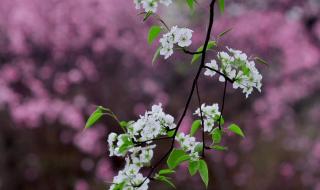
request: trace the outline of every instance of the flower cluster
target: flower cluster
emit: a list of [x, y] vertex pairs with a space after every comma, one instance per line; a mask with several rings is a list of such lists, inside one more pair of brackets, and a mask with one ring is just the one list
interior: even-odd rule
[[[213, 129], [215, 122], [218, 122], [220, 117], [220, 113], [218, 104], [214, 104], [210, 106], [208, 105], [202, 104], [201, 107], [202, 115], [204, 119], [204, 131], [207, 132], [211, 132]], [[199, 107], [194, 113], [196, 115], [201, 116], [200, 109]]]
[[181, 132], [182, 133], [178, 133], [176, 139], [179, 143], [182, 149], [187, 153], [189, 153], [190, 159], [194, 161], [196, 161], [200, 159], [199, 153], [202, 149], [202, 143], [196, 141], [195, 137], [191, 137], [190, 135], [185, 135], [185, 134]]
[[150, 163], [154, 153], [153, 150], [156, 146], [155, 144], [151, 144], [153, 139], [158, 137], [161, 135], [166, 135], [168, 130], [174, 129], [176, 126], [174, 123], [174, 118], [170, 115], [163, 112], [162, 105], [161, 104], [157, 105], [153, 105], [151, 111], [148, 111], [136, 121], [132, 121], [128, 123], [125, 128], [126, 133], [119, 135], [115, 133], [109, 133], [108, 140], [110, 156], [118, 156], [125, 157], [126, 161], [126, 165], [123, 170], [119, 171], [118, 175], [113, 178], [113, 185], [109, 188], [112, 190], [119, 189], [138, 190], [143, 190], [148, 189], [148, 184], [149, 180], [143, 181], [146, 179], [139, 171], [142, 167], [150, 165]]
[[160, 54], [161, 56], [162, 54], [165, 58], [166, 59], [172, 55], [173, 53], [173, 48], [176, 43], [179, 47], [186, 47], [190, 46], [192, 42], [191, 40], [193, 31], [187, 28], [178, 28], [177, 26], [173, 26], [169, 32], [163, 35], [163, 36], [160, 40], [161, 45]]
[[[220, 64], [219, 67], [215, 60], [211, 60], [211, 62], [206, 64], [206, 66], [212, 68], [212, 70], [208, 69], [203, 73], [207, 76], [214, 76], [216, 72], [213, 70], [218, 70], [220, 65], [220, 72], [229, 78], [235, 81], [233, 83], [233, 88], [238, 89], [236, 88], [241, 88], [247, 97], [251, 94], [254, 87], [261, 93], [261, 89], [262, 83], [261, 85], [262, 76], [259, 72], [255, 66], [255, 61], [249, 60], [246, 54], [239, 50], [235, 50], [227, 47], [228, 52], [219, 52], [217, 57]], [[224, 82], [226, 78], [220, 74], [219, 81]]]
[[174, 129], [177, 126], [174, 122], [174, 118], [170, 115], [163, 112], [162, 105], [160, 104], [158, 105], [153, 105], [151, 111], [147, 111], [144, 116], [140, 116], [140, 119], [128, 125], [127, 129], [128, 131], [128, 135], [136, 141], [138, 142], [145, 141], [156, 138], [160, 135], [166, 135], [168, 130]]
[[124, 169], [119, 171], [117, 176], [114, 177], [113, 181], [113, 185], [111, 185], [110, 190], [116, 190], [120, 189], [131, 190], [147, 190], [148, 188], [148, 183], [151, 181], [148, 179], [145, 180], [145, 177], [140, 173], [139, 172], [141, 168], [135, 164], [131, 164], [129, 159], [126, 159], [126, 164], [124, 168]]
[[159, 2], [164, 5], [167, 6], [169, 6], [172, 2], [172, 0], [134, 0], [134, 2], [137, 10], [138, 9], [142, 8], [146, 11], [144, 12], [155, 12], [157, 11], [158, 3]]

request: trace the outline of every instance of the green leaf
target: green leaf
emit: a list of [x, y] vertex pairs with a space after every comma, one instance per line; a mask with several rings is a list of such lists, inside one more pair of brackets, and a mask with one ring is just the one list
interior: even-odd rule
[[[192, 59], [191, 64], [195, 63], [198, 59], [199, 61], [199, 59], [202, 54], [194, 54]], [[216, 42], [214, 41], [209, 41], [207, 46], [207, 50], [208, 50], [214, 47], [215, 45], [216, 47]], [[201, 52], [203, 49], [203, 45], [199, 47], [196, 52]]]
[[188, 169], [191, 176], [194, 176], [198, 170], [199, 166], [199, 162], [197, 161], [189, 161], [189, 165]]
[[158, 172], [160, 176], [161, 175], [171, 174], [175, 173], [175, 171], [171, 169], [163, 169]]
[[125, 182], [121, 182], [123, 183], [118, 184], [117, 183], [113, 189], [114, 190], [122, 190], [125, 184]]
[[210, 147], [212, 148], [210, 149], [213, 149], [219, 151], [224, 151], [228, 149], [227, 147], [218, 145], [214, 145]]
[[235, 124], [231, 124], [228, 128], [228, 130], [229, 130], [238, 135], [242, 137], [246, 137], [245, 136], [242, 130], [239, 126]]
[[148, 36], [148, 43], [151, 44], [152, 44], [155, 39], [157, 38], [161, 31], [161, 27], [156, 25], [154, 26], [152, 26], [149, 31]]
[[168, 131], [167, 134], [168, 137], [173, 137], [173, 136], [175, 132], [174, 130], [170, 130], [172, 131]]
[[128, 124], [128, 122], [124, 121], [122, 121], [119, 123], [121, 127], [126, 128]]
[[219, 124], [219, 118], [220, 118], [220, 125], [222, 126], [224, 123], [224, 119], [222, 115], [221, 118], [220, 117], [220, 115], [218, 115], [214, 117], [214, 120], [218, 122]]
[[202, 180], [206, 186], [206, 188], [208, 187], [209, 177], [208, 172], [208, 168], [206, 162], [203, 160], [199, 160], [199, 172]]
[[154, 55], [152, 61], [152, 63], [153, 65], [160, 54], [160, 51], [161, 47], [159, 47], [156, 51]]
[[99, 106], [100, 107], [96, 107], [98, 108], [91, 114], [86, 123], [85, 128], [89, 128], [93, 125], [102, 117], [104, 113], [103, 114], [103, 109]]
[[218, 35], [218, 38], [220, 38], [231, 31], [233, 29], [231, 28], [228, 29], [224, 31]]
[[169, 156], [167, 160], [167, 164], [170, 169], [174, 169], [175, 168], [181, 163], [185, 161], [190, 159], [190, 158], [183, 150], [177, 149], [173, 149]]
[[194, 149], [196, 152], [202, 152], [203, 150], [203, 143], [199, 143], [199, 145], [198, 143]]
[[123, 143], [119, 148], [119, 152], [121, 153], [125, 153], [128, 149], [132, 147], [133, 143], [131, 139], [128, 135], [123, 135], [121, 138], [123, 142]]
[[170, 186], [174, 188], [176, 188], [174, 184], [172, 184], [174, 183], [170, 181], [170, 178], [164, 176], [158, 175], [156, 175], [155, 178], [157, 180], [164, 182]]
[[223, 0], [219, 0], [219, 8], [221, 13], [223, 13], [225, 9], [225, 1]]
[[190, 136], [194, 136], [197, 131], [201, 126], [201, 120], [195, 120], [192, 124], [191, 131], [190, 132]]
[[221, 142], [222, 136], [222, 131], [217, 127], [213, 129], [212, 133], [212, 137], [213, 143], [218, 144]]
[[193, 11], [194, 9], [194, 0], [186, 0], [187, 3], [190, 9], [190, 11]]
[[153, 13], [154, 12], [150, 11], [146, 13], [145, 14], [143, 21], [146, 21]]

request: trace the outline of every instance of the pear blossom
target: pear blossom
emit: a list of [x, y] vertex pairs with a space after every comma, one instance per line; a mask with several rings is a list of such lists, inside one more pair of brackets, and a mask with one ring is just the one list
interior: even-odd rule
[[177, 134], [176, 141], [179, 142], [179, 143], [181, 147], [185, 152], [189, 153], [190, 159], [195, 161], [198, 160], [199, 160], [200, 156], [199, 157], [199, 152], [196, 150], [197, 146], [201, 146], [203, 144], [201, 143], [196, 141], [195, 137], [191, 137], [190, 135], [187, 135], [181, 132]]
[[148, 185], [150, 181], [149, 179], [145, 180], [145, 177], [140, 173], [139, 172], [141, 168], [135, 164], [130, 163], [130, 159], [127, 158], [126, 160], [126, 164], [123, 170], [121, 170], [117, 173], [119, 174], [113, 178], [113, 185], [108, 189], [110, 190], [114, 190], [119, 189], [119, 185], [120, 186], [124, 187], [121, 189], [132, 190], [146, 190], [148, 189]]
[[169, 32], [163, 35], [163, 37], [159, 40], [161, 44], [160, 51], [160, 55], [163, 55], [165, 59], [166, 59], [172, 55], [173, 53], [174, 44], [180, 47], [186, 47], [190, 46], [192, 42], [191, 40], [193, 31], [187, 28], [178, 28], [177, 26], [173, 26]]
[[142, 7], [145, 11], [146, 12], [153, 12], [155, 13], [157, 11], [158, 3], [160, 3], [166, 6], [170, 6], [168, 5], [172, 4], [172, 0], [134, 0], [135, 8], [137, 9], [141, 9]]
[[[206, 64], [206, 66], [211, 68], [215, 70], [218, 70], [226, 76], [220, 75], [219, 78], [219, 82], [225, 82], [225, 76], [235, 81], [233, 83], [233, 88], [236, 89], [241, 88], [243, 93], [248, 97], [252, 92], [255, 87], [260, 93], [261, 91], [262, 82], [261, 84], [262, 76], [259, 72], [255, 66], [255, 61], [249, 60], [247, 55], [241, 51], [230, 48], [227, 47], [228, 52], [218, 52], [217, 57], [219, 62], [219, 66], [215, 60], [211, 60], [211, 62]], [[205, 75], [210, 77], [214, 76], [216, 72], [207, 68], [204, 74]]]
[[[215, 60], [211, 60], [211, 62], [209, 63], [204, 64], [206, 65], [206, 66], [211, 68], [215, 70], [218, 70], [218, 66]], [[217, 73], [216, 72], [208, 69], [206, 69], [206, 72], [205, 70], [204, 75], [212, 77], [213, 76]]]
[[[137, 121], [132, 121], [128, 122], [126, 128], [126, 132], [122, 134], [110, 133], [108, 137], [108, 141], [110, 156], [125, 157], [126, 163], [124, 169], [119, 171], [117, 176], [114, 177], [113, 182], [109, 189], [112, 190], [118, 189], [120, 185], [123, 189], [130, 190], [147, 190], [148, 188], [149, 179], [147, 179], [139, 172], [142, 167], [149, 166], [154, 154], [154, 149], [156, 146], [151, 140], [161, 135], [167, 135], [167, 130], [174, 129], [176, 126], [174, 122], [174, 118], [170, 115], [163, 112], [162, 104], [158, 104], [152, 106], [150, 111], [146, 111], [144, 115], [141, 115]], [[144, 142], [146, 143], [139, 144], [139, 142]], [[196, 155], [192, 156], [196, 158]]]
[[[208, 105], [202, 104], [201, 107], [202, 115], [204, 119], [204, 131], [206, 132], [210, 132], [212, 131], [215, 124], [219, 119], [220, 115], [219, 107], [218, 104], [214, 103], [216, 104]], [[201, 117], [200, 108], [198, 108], [194, 113], [194, 115]]]
[[156, 0], [143, 0], [142, 2], [142, 6], [146, 12], [156, 12], [157, 10], [158, 4]]

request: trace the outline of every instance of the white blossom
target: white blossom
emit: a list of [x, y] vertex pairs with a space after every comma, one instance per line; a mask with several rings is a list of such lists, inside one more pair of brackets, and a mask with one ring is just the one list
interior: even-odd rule
[[172, 55], [173, 53], [173, 51], [174, 45], [178, 45], [180, 47], [185, 47], [190, 46], [192, 42], [191, 40], [193, 31], [187, 28], [178, 28], [177, 26], [173, 26], [169, 32], [163, 35], [161, 39], [159, 40], [161, 44], [160, 51], [160, 55], [163, 55], [165, 59], [166, 59]]
[[[248, 59], [247, 55], [241, 51], [230, 48], [227, 47], [228, 52], [218, 52], [217, 56], [219, 64], [219, 66], [215, 60], [211, 60], [211, 62], [205, 65], [211, 68], [217, 70], [224, 74], [219, 76], [219, 81], [224, 83], [226, 79], [223, 75], [234, 81], [233, 84], [233, 88], [236, 89], [241, 88], [243, 93], [248, 97], [252, 92], [255, 87], [260, 93], [261, 91], [262, 82], [261, 84], [262, 76], [257, 69], [255, 65], [254, 61]], [[215, 75], [216, 72], [211, 70], [207, 68], [204, 74], [211, 77]]]
[[191, 42], [192, 34], [193, 31], [189, 29], [185, 28], [181, 28], [181, 29], [177, 31], [176, 36], [177, 41], [178, 45], [178, 46], [182, 47], [186, 47], [190, 45], [191, 45], [192, 41]]
[[169, 6], [172, 2], [172, 0], [160, 0], [160, 3], [165, 4], [163, 5]]
[[121, 134], [117, 135], [116, 133], [110, 133], [108, 137], [108, 141], [110, 156], [118, 156], [125, 157], [126, 163], [125, 167], [117, 173], [113, 180], [113, 185], [108, 189], [112, 190], [116, 189], [121, 185], [123, 190], [147, 190], [148, 186], [149, 180], [140, 173], [139, 173], [142, 167], [149, 166], [154, 155], [154, 149], [156, 146], [151, 140], [156, 138], [162, 135], [166, 135], [168, 129], [174, 129], [176, 126], [174, 122], [174, 118], [170, 115], [164, 112], [161, 104], [156, 104], [158, 105], [153, 105], [150, 111], [146, 111], [144, 115], [140, 116], [138, 120], [129, 122], [126, 127], [126, 133]]
[[186, 135], [182, 132], [177, 134], [176, 139], [179, 143], [181, 147], [185, 152], [189, 153], [191, 160], [199, 160], [200, 156], [199, 157], [199, 152], [197, 152], [196, 147], [202, 144], [202, 143], [196, 141], [195, 137], [191, 137], [190, 135]]
[[142, 6], [146, 12], [156, 12], [158, 5], [158, 4], [156, 0], [142, 0]]
[[158, 4], [158, 2], [166, 6], [170, 6], [168, 5], [172, 4], [172, 0], [159, 0], [161, 1], [157, 0], [134, 0], [135, 8], [137, 9], [141, 9], [142, 7], [145, 11], [146, 12], [154, 12], [154, 14], [157, 10]]
[[[212, 104], [211, 106], [203, 104], [201, 106], [202, 115], [204, 119], [204, 131], [207, 132], [211, 132], [215, 124], [215, 122], [219, 120], [220, 114], [219, 108], [218, 104]], [[201, 117], [200, 108], [199, 108], [193, 113], [196, 115], [200, 117]]]
[[[218, 66], [215, 60], [211, 60], [211, 62], [209, 63], [204, 64], [206, 65], [206, 66], [215, 70], [218, 70]], [[209, 69], [206, 69], [205, 73], [204, 71], [204, 75], [212, 77], [213, 76], [217, 73], [216, 72]]]

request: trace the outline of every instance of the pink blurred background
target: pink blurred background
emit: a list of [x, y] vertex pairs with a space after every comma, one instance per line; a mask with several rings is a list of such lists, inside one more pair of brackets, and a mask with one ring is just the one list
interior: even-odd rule
[[[106, 189], [114, 174], [123, 164], [120, 160], [108, 157], [106, 139], [108, 132], [118, 130], [115, 123], [110, 119], [104, 119], [100, 124], [89, 130], [83, 131], [85, 120], [96, 105], [102, 105], [112, 109], [121, 120], [131, 120], [155, 103], [162, 102], [167, 112], [178, 118], [182, 111], [197, 65], [190, 65], [190, 56], [176, 52], [174, 57], [166, 61], [160, 60], [152, 67], [151, 60], [157, 44], [149, 47], [146, 39], [148, 28], [157, 21], [155, 19], [143, 24], [131, 0], [0, 0], [0, 189], [7, 190], [73, 189], [77, 190]], [[227, 137], [224, 143], [230, 149], [224, 153], [212, 152], [207, 158], [210, 170], [210, 189], [237, 190], [301, 189], [320, 190], [320, 29], [320, 0], [226, 0], [226, 14], [216, 16], [213, 36], [231, 27], [234, 29], [224, 37], [221, 43], [231, 47], [241, 49], [252, 55], [258, 55], [268, 61], [269, 66], [258, 66], [264, 75], [262, 93], [256, 93], [246, 100], [244, 94], [228, 88], [225, 116], [226, 121], [238, 123], [245, 131], [247, 137], [243, 140], [234, 136]], [[165, 10], [159, 10], [168, 25], [186, 26], [194, 30], [193, 49], [197, 48], [203, 41], [208, 17], [207, 2], [200, 0], [195, 13], [192, 17], [184, 0], [176, 0], [176, 4]], [[223, 85], [215, 80], [201, 76], [200, 87], [202, 99], [208, 103], [221, 102]], [[180, 173], [174, 177], [178, 189], [203, 189], [199, 176], [191, 178], [182, 166]], [[192, 121], [192, 112], [197, 106], [194, 100], [182, 127], [187, 131]], [[158, 183], [151, 183], [151, 189], [170, 189]]]

